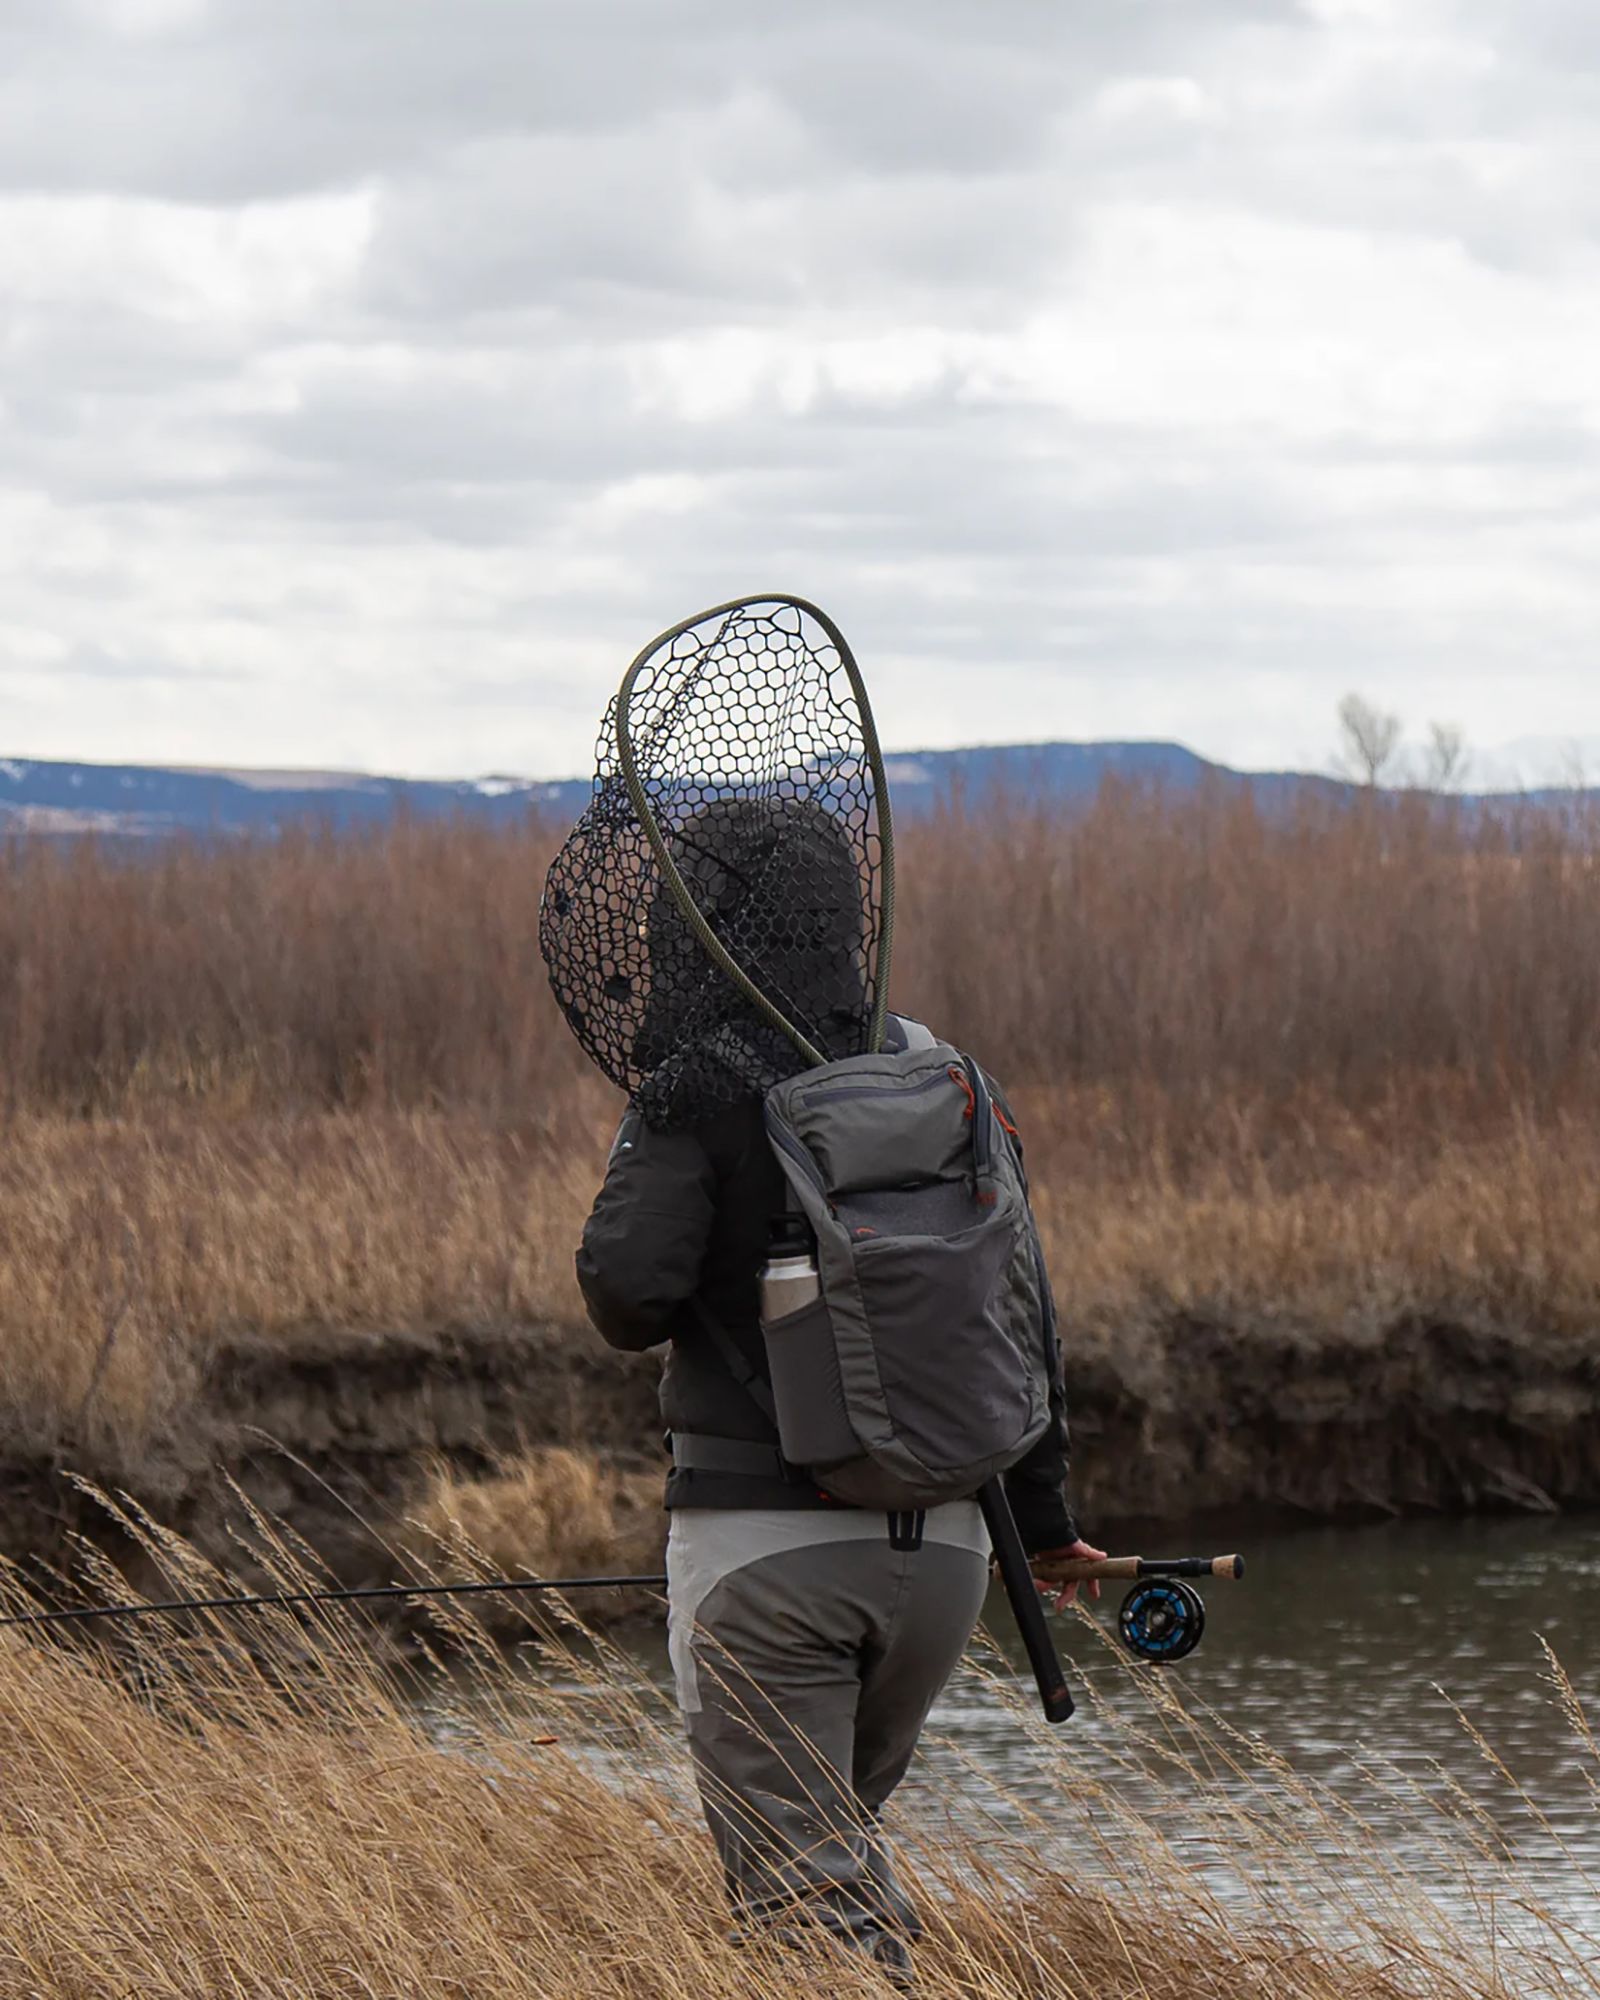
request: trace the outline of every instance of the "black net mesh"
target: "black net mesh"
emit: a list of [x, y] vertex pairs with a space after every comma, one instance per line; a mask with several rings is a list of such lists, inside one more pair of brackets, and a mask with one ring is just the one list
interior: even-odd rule
[[[700, 914], [759, 991], [826, 1060], [864, 1052], [868, 1045], [879, 967], [879, 921], [885, 871], [866, 725], [839, 648], [805, 608], [766, 598], [707, 615], [660, 638], [634, 673], [627, 732], [645, 802]], [[540, 942], [557, 1002], [585, 1051], [658, 1128], [698, 1123], [805, 1067], [807, 1058], [716, 965], [670, 891], [626, 786], [616, 746], [617, 701], [602, 727], [593, 799], [551, 866], [541, 907]]]

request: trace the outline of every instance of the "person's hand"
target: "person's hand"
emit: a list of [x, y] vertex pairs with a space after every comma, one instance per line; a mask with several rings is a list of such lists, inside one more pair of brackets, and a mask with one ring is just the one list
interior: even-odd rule
[[[1049, 1571], [1068, 1561], [1101, 1561], [1106, 1559], [1107, 1552], [1091, 1545], [1080, 1538], [1069, 1545], [1035, 1553], [1029, 1559], [1040, 1594], [1052, 1602], [1055, 1609], [1060, 1610], [1072, 1604], [1076, 1599], [1080, 1586], [1076, 1580], [1061, 1584], [1050, 1577]], [[1086, 1586], [1089, 1597], [1098, 1600], [1102, 1592], [1099, 1579], [1090, 1579]]]

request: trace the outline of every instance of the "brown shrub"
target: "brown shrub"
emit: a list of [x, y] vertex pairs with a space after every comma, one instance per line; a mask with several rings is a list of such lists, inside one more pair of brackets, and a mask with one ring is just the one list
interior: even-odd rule
[[[1529, 809], [1491, 819], [1420, 799], [1347, 805], [1313, 797], [1269, 814], [1238, 792], [1167, 796], [1109, 784], [1091, 809], [1073, 815], [997, 800], [976, 811], [958, 803], [901, 827], [895, 1001], [982, 1055], [1010, 1083], [1065, 1081], [1113, 1092], [1136, 1121], [1151, 1102], [1193, 1134], [1244, 1102], [1291, 1121], [1309, 1097], [1361, 1108], [1444, 1090], [1450, 1120], [1600, 1100], [1600, 847], [1585, 819]], [[14, 843], [0, 854], [0, 1060], [5, 1108], [78, 1111], [204, 1100], [221, 1109], [466, 1106], [516, 1120], [541, 1113], [583, 1074], [583, 1061], [550, 1001], [535, 943], [537, 899], [556, 833], [535, 821], [513, 828], [401, 821], [377, 832], [167, 845], [134, 853]]]
[[1137, 1122], [1151, 1102], [1200, 1138], [1243, 1104], [1295, 1123], [1308, 1102], [1372, 1109], [1404, 1096], [1421, 1111], [1442, 1091], [1447, 1118], [1504, 1115], [1512, 1106], [1593, 1103], [1600, 1091], [1600, 853], [1589, 826], [1530, 808], [1492, 821], [1429, 800], [1317, 802], [1268, 816], [1246, 794], [1169, 797], [1108, 784], [1093, 809], [1076, 818], [1011, 806], [980, 814], [953, 808], [907, 830], [900, 849], [899, 997], [943, 1032], [974, 1047], [1007, 1078], [1069, 1080], [1113, 1093]]
[[280, 840], [178, 841], [130, 853], [83, 842], [65, 848], [13, 842], [0, 863], [0, 1062], [7, 1108], [107, 1109], [200, 1099], [234, 1108], [465, 1104], [524, 1113], [576, 1079], [583, 1066], [549, 999], [535, 938], [538, 898], [552, 843], [537, 823], [513, 830], [401, 820], [375, 833], [288, 832]]

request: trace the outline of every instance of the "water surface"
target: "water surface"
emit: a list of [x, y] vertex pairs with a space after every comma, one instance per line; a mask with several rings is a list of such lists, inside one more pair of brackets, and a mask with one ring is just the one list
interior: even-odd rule
[[[1552, 1912], [1580, 1992], [1600, 1992], [1600, 1920], [1600, 1755], [1562, 1700], [1544, 1646], [1561, 1662], [1576, 1700], [1600, 1727], [1600, 1521], [1559, 1518], [1400, 1521], [1376, 1526], [1166, 1533], [1156, 1554], [1242, 1548], [1249, 1560], [1244, 1582], [1206, 1582], [1207, 1632], [1199, 1652], [1176, 1668], [1136, 1670], [1073, 1614], [1052, 1621], [1083, 1694], [1079, 1715], [1055, 1731], [1030, 1718], [1031, 1690], [1003, 1595], [992, 1595], [986, 1620], [1002, 1655], [964, 1668], [948, 1688], [894, 1809], [903, 1827], [944, 1823], [1016, 1843], [1053, 1868], [1138, 1881], [1169, 1897], [1174, 1865], [1227, 1911], [1245, 1908], [1262, 1920], [1349, 1935], [1364, 1912], [1418, 1891], [1445, 1926], [1460, 1926], [1490, 1952], [1520, 1937], [1545, 1946]], [[668, 1683], [663, 1635], [645, 1631], [626, 1640], [637, 1669], [659, 1688]], [[640, 1746], [633, 1736], [613, 1754], [594, 1752], [622, 1784], [638, 1779]], [[662, 1751], [654, 1775], [688, 1794], [682, 1762]], [[1112, 1627], [1123, 1586], [1112, 1586], [1097, 1613], [1102, 1633]], [[586, 1715], [604, 1717], [605, 1700], [583, 1698]], [[1198, 1726], [1160, 1699], [1170, 1693]]]

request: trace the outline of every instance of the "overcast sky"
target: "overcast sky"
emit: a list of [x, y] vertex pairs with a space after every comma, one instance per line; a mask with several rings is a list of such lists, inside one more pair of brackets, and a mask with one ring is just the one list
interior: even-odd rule
[[1343, 691], [1463, 725], [1475, 745], [1600, 734], [1600, 8], [1591, 0], [509, 0], [0, 0], [0, 754], [452, 772], [586, 770], [598, 713], [632, 652], [658, 628], [718, 598], [774, 587], [820, 600], [851, 634], [894, 747], [1058, 737], [1173, 737], [1240, 764], [1325, 763]]

